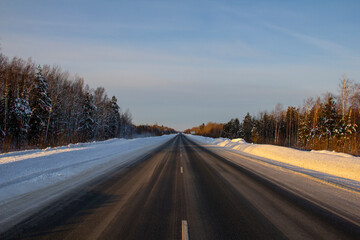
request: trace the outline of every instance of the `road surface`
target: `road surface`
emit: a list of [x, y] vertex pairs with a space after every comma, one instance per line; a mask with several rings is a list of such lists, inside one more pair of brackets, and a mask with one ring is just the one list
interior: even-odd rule
[[271, 167], [219, 149], [213, 149], [199, 145], [183, 135], [178, 135], [171, 140], [148, 155], [138, 160], [132, 166], [119, 170], [97, 182], [83, 188], [69, 195], [49, 206], [34, 216], [0, 235], [0, 239], [156, 239], [339, 239], [360, 239], [360, 199], [358, 193], [330, 186], [307, 177]]

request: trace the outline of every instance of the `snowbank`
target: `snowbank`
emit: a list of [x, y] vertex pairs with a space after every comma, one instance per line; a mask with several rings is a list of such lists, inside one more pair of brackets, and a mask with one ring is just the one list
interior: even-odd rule
[[154, 137], [140, 138], [128, 140], [124, 139], [115, 139], [99, 142], [72, 144], [65, 146], [40, 150], [35, 150], [23, 151], [0, 154], [0, 232], [4, 230], [15, 222], [20, 220], [32, 211], [34, 211], [69, 190], [82, 185], [98, 176], [106, 173], [117, 167], [127, 164], [136, 158], [159, 146], [174, 137], [176, 135], [165, 135], [160, 137]]
[[348, 154], [325, 151], [310, 151], [312, 152], [298, 150], [290, 148], [271, 145], [253, 144], [246, 143], [243, 139], [233, 139], [233, 140], [222, 138], [218, 138], [216, 139], [192, 135], [188, 135], [189, 137], [202, 143], [211, 144], [230, 149], [239, 151], [257, 156], [292, 165], [298, 167], [315, 171], [339, 177], [357, 181], [360, 181], [360, 158]]

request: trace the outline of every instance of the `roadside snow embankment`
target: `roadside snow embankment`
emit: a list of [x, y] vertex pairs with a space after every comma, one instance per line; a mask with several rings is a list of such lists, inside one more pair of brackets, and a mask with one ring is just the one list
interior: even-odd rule
[[308, 152], [285, 147], [271, 145], [253, 144], [246, 143], [243, 139], [233, 139], [233, 140], [222, 138], [215, 139], [201, 136], [187, 135], [191, 138], [199, 142], [207, 144], [215, 145], [229, 149], [238, 151], [264, 158], [287, 164], [301, 168], [311, 170], [330, 175], [342, 178], [353, 180], [360, 182], [360, 158], [350, 155], [342, 153], [338, 153], [327, 151], [314, 151]]
[[152, 150], [174, 137], [174, 135], [165, 135], [160, 137], [154, 137], [140, 138], [128, 140], [124, 139], [115, 139], [99, 142], [70, 144], [66, 146], [41, 150], [35, 150], [23, 151], [0, 154], [0, 232], [10, 226], [9, 222], [17, 222], [26, 216], [68, 191], [82, 185], [89, 181], [118, 167], [124, 166], [144, 154]]

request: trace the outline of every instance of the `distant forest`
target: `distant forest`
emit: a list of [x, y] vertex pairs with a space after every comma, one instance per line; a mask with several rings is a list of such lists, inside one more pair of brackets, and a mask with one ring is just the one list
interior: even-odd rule
[[175, 129], [167, 127], [162, 125], [160, 126], [156, 124], [153, 125], [138, 125], [137, 124], [135, 134], [136, 132], [136, 136], [159, 136], [167, 134], [173, 134], [178, 132]]
[[345, 77], [339, 82], [339, 91], [337, 95], [331, 93], [327, 93], [322, 97], [310, 98], [305, 100], [303, 105], [298, 107], [289, 106], [285, 110], [279, 103], [272, 112], [264, 111], [259, 113], [258, 116], [251, 116], [248, 112], [241, 122], [238, 118], [232, 119], [227, 123], [223, 124], [212, 123], [204, 124], [185, 131], [185, 132], [200, 135], [213, 137], [242, 138], [250, 143], [273, 144], [307, 150], [332, 150], [340, 152], [344, 152], [356, 155], [360, 155], [360, 136], [358, 128], [360, 124], [360, 84], [350, 80]]
[[41, 67], [37, 65], [31, 60], [26, 61], [16, 57], [10, 60], [0, 52], [0, 142], [2, 146], [0, 151], [5, 152], [14, 150], [64, 145], [70, 143], [93, 141], [119, 137], [127, 138], [143, 135], [159, 135], [176, 132], [175, 130], [160, 126], [136, 126], [132, 124], [132, 117], [129, 111], [121, 111], [115, 96], [109, 98], [104, 88], [99, 86], [95, 90], [84, 84], [84, 79], [78, 76], [71, 77], [69, 73], [56, 66], [45, 65]]

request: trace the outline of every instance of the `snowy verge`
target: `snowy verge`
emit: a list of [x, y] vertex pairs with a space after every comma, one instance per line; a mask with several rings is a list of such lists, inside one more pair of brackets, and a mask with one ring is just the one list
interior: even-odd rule
[[125, 166], [134, 160], [168, 141], [176, 135], [165, 135], [160, 137], [154, 137], [140, 138], [128, 140], [124, 139], [115, 139], [99, 142], [72, 144], [65, 146], [40, 150], [23, 151], [0, 154], [0, 233], [10, 227], [41, 208], [43, 206], [56, 199], [66, 193], [118, 167]]
[[[319, 175], [326, 176], [328, 180], [332, 176], [340, 178], [347, 179], [360, 182], [360, 158], [348, 154], [331, 152], [329, 151], [310, 151], [312, 152], [298, 150], [290, 148], [271, 145], [253, 144], [246, 143], [243, 139], [234, 139], [232, 140], [224, 138], [213, 138], [191, 135], [187, 135], [188, 137], [201, 143], [215, 145], [230, 150], [234, 150], [238, 152], [250, 154], [254, 156], [265, 158], [281, 163], [288, 168], [292, 166], [298, 167], [295, 169], [306, 169], [311, 171], [299, 171], [302, 172], [311, 173], [312, 176]], [[359, 186], [359, 183], [354, 185]], [[281, 164], [275, 164], [279, 166]], [[293, 167], [292, 170], [296, 168]]]

